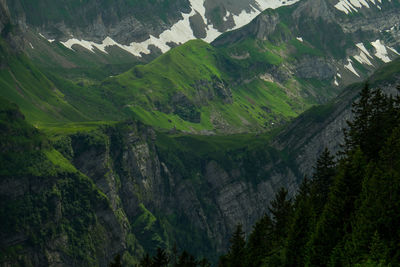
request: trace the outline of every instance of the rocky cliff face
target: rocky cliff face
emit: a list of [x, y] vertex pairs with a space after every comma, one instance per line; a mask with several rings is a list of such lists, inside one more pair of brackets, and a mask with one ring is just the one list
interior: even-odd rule
[[74, 45], [80, 45], [90, 50], [95, 47], [104, 52], [106, 47], [116, 46], [133, 54], [140, 57], [151, 52], [166, 52], [171, 47], [195, 38], [199, 38], [211, 41], [227, 30], [240, 27], [247, 23], [264, 9], [270, 7], [274, 8], [296, 2], [294, 0], [286, 1], [247, 0], [243, 1], [212, 1], [206, 0], [196, 1], [192, 0], [152, 1], [121, 0], [109, 2], [100, 0], [80, 1], [68, 1], [48, 2], [41, 0], [32, 1], [20, 0], [14, 1], [8, 1], [14, 23], [26, 30], [31, 27], [35, 33], [39, 33], [50, 41], [57, 40], [70, 49]]
[[126, 247], [127, 230], [122, 223], [123, 216], [116, 216], [104, 194], [98, 190], [91, 180], [78, 171], [50, 145], [47, 139], [35, 128], [27, 124], [16, 106], [0, 98], [0, 139], [2, 140], [0, 148], [0, 252], [0, 265], [5, 266], [54, 266], [93, 265], [107, 266], [115, 254], [125, 251]]
[[[367, 77], [383, 63], [389, 62], [399, 55], [398, 51], [400, 46], [399, 31], [396, 25], [400, 25], [399, 4], [395, 1], [382, 1], [379, 5], [375, 5], [371, 2], [367, 5], [355, 1], [355, 6], [348, 7], [352, 12], [340, 10], [343, 1], [313, 0], [303, 0], [288, 8], [283, 8], [276, 10], [266, 10], [253, 21], [239, 30], [227, 33], [216, 39], [212, 44], [217, 47], [234, 47], [238, 43], [256, 40], [271, 43], [279, 47], [285, 45], [285, 49], [281, 54], [282, 58], [289, 57], [294, 59], [289, 62], [285, 62], [285, 71], [289, 77], [293, 75], [302, 79], [316, 79], [320, 81], [329, 81], [333, 87], [344, 86]], [[301, 50], [299, 45], [307, 45], [312, 47], [310, 51]], [[268, 70], [275, 81], [280, 79], [276, 76], [273, 69]], [[295, 45], [297, 50], [295, 55], [288, 47], [288, 45]], [[302, 44], [295, 44], [292, 39], [296, 39]], [[242, 51], [243, 55], [249, 51]]]
[[0, 33], [4, 34], [3, 33], [3, 31], [8, 23], [10, 22], [10, 17], [8, 9], [6, 5], [5, 6], [5, 1], [0, 1]]
[[[277, 138], [274, 142], [274, 146], [279, 150], [288, 150], [294, 157], [293, 159], [301, 174], [310, 176], [317, 158], [326, 147], [334, 154], [341, 150], [341, 145], [344, 141], [343, 129], [347, 128], [347, 121], [351, 121], [352, 117], [352, 103], [357, 100], [363, 84], [356, 84], [348, 87], [336, 98], [332, 101], [325, 105], [313, 108], [296, 118]], [[397, 95], [396, 86], [400, 84], [400, 77], [398, 73], [399, 59], [384, 67], [378, 72], [371, 77], [368, 81], [372, 89], [381, 88], [386, 94]], [[384, 73], [388, 74], [387, 78], [382, 80], [380, 76]]]
[[[245, 146], [231, 151], [229, 147], [222, 147], [215, 157], [197, 154], [196, 149], [190, 148], [198, 142], [195, 137], [175, 138], [155, 131], [138, 123], [125, 123], [96, 134], [77, 134], [70, 136], [72, 151], [69, 155], [77, 169], [92, 179], [107, 196], [115, 213], [123, 214], [125, 219], [120, 219], [124, 228], [133, 233], [146, 250], [153, 251], [156, 245], [172, 245], [176, 242], [178, 246], [198, 254], [202, 254], [212, 258], [225, 251], [230, 235], [238, 223], [242, 223], [245, 230], [249, 232], [254, 222], [267, 211], [268, 204], [279, 187], [287, 187], [292, 193], [297, 189], [298, 177], [295, 170], [278, 157], [279, 152], [269, 148], [265, 142], [260, 148], [249, 149]], [[157, 218], [158, 224], [153, 231], [143, 229], [139, 222], [143, 215], [143, 206]], [[163, 240], [148, 242], [146, 231], [157, 233]], [[206, 147], [210, 145], [206, 142], [202, 146]], [[60, 151], [67, 151], [60, 147]]]
[[[0, 38], [4, 39], [12, 50], [11, 52], [19, 51], [22, 49], [23, 45], [23, 36], [20, 34], [19, 29], [14, 27], [8, 6], [5, 0], [1, 0], [0, 3]], [[0, 66], [6, 63], [6, 59], [2, 59], [0, 63]]]
[[[316, 159], [326, 146], [334, 153], [340, 150], [340, 145], [343, 141], [342, 129], [347, 125], [347, 120], [351, 119], [351, 103], [357, 99], [361, 85], [354, 85], [329, 104], [311, 109], [297, 119], [271, 142], [263, 139], [259, 136], [253, 136], [248, 145], [238, 146], [222, 146], [215, 152], [207, 139], [198, 139], [194, 136], [181, 137], [155, 131], [151, 128], [135, 122], [126, 123], [103, 130], [97, 137], [92, 134], [77, 134], [70, 136], [73, 153], [73, 163], [83, 173], [94, 180], [111, 201], [114, 212], [120, 212], [126, 215], [125, 225], [135, 235], [146, 250], [152, 250], [156, 244], [172, 245], [176, 241], [179, 246], [200, 254], [204, 254], [212, 258], [221, 253], [227, 248], [229, 236], [239, 222], [243, 224], [245, 232], [249, 232], [254, 222], [264, 214], [277, 189], [284, 186], [293, 195], [304, 175], [312, 175], [313, 169]], [[148, 243], [143, 239], [148, 238], [137, 221], [143, 214], [142, 205], [153, 214], [160, 223], [154, 231], [160, 234], [163, 241]], [[394, 86], [400, 78], [389, 82], [374, 82], [373, 87], [383, 87], [386, 91], [394, 93]], [[195, 242], [187, 242], [191, 238], [196, 238]], [[160, 232], [169, 233], [163, 236]]]

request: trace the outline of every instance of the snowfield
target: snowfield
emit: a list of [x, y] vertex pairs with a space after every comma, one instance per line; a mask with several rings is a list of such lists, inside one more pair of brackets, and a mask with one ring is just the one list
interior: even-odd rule
[[337, 9], [347, 14], [354, 12], [358, 12], [358, 9], [363, 8], [361, 7], [369, 8], [371, 7], [370, 4], [376, 5], [378, 7], [377, 8], [381, 9], [379, 5], [380, 4], [382, 3], [382, 0], [340, 0], [335, 6]]

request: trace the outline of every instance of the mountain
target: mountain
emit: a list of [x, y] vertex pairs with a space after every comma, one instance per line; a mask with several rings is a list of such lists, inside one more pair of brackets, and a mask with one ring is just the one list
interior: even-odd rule
[[[136, 265], [145, 252], [155, 255], [159, 246], [172, 253], [175, 246], [199, 257], [205, 256], [215, 263], [229, 246], [229, 238], [239, 222], [248, 234], [256, 221], [269, 211], [267, 207], [281, 187], [287, 188], [289, 196], [294, 196], [305, 175], [312, 176], [315, 160], [327, 147], [332, 152], [338, 151], [343, 138], [342, 129], [351, 116], [351, 104], [364, 86], [361, 81], [368, 78], [372, 88], [380, 87], [391, 93], [399, 82], [398, 8], [397, 1], [350, 1], [307, 0], [296, 2], [271, 2], [277, 7], [282, 4], [291, 5], [260, 12], [261, 2], [231, 1], [206, 2], [202, 5], [183, 1], [150, 1], [139, 4], [134, 1], [121, 1], [116, 4], [109, 1], [2, 1], [0, 5], [0, 161], [0, 241], [0, 263], [6, 265], [107, 265], [119, 254], [124, 265]], [[235, 15], [255, 19], [245, 26], [223, 34], [210, 43], [200, 40], [192, 40], [167, 50], [139, 56], [120, 48], [151, 36], [163, 36], [179, 22], [180, 16], [188, 19], [196, 9], [203, 18], [202, 7], [209, 21], [209, 29], [217, 29], [221, 32], [241, 24]], [[90, 42], [101, 43], [109, 35], [118, 45], [94, 48]], [[79, 39], [83, 46], [74, 45], [71, 50], [63, 45], [72, 37]], [[128, 34], [134, 25], [142, 25], [143, 36]], [[200, 18], [195, 15], [190, 26], [194, 27]], [[221, 24], [216, 23], [219, 14], [223, 14]]]
[[[91, 51], [81, 47], [78, 53], [66, 48], [60, 42], [50, 43], [34, 32], [33, 19], [18, 19], [26, 6], [16, 1], [11, 4], [14, 16], [10, 21], [18, 24], [24, 38], [21, 46], [39, 72], [45, 76], [62, 100], [73, 112], [46, 119], [46, 123], [58, 121], [63, 116], [65, 121], [105, 120], [116, 121], [133, 116], [147, 124], [160, 128], [205, 134], [254, 132], [267, 130], [283, 124], [315, 104], [324, 103], [336, 95], [349, 83], [362, 80], [384, 63], [398, 57], [398, 28], [391, 26], [399, 22], [395, 12], [399, 7], [397, 2], [385, 1], [378, 6], [372, 4], [367, 7], [362, 4], [351, 13], [342, 11], [336, 1], [309, 1], [305, 0], [291, 5], [264, 11], [249, 24], [236, 30], [223, 34], [210, 44], [199, 40], [190, 41], [167, 52], [146, 64], [144, 58], [131, 61], [135, 56], [121, 50], [116, 54]], [[42, 25], [58, 25], [56, 17]], [[366, 26], [371, 18], [375, 21], [376, 28]], [[34, 124], [42, 123], [36, 115]], [[87, 21], [80, 22], [82, 30]], [[27, 105], [21, 105], [22, 110], [28, 109]], [[60, 6], [53, 4], [55, 9], [60, 10]], [[29, 110], [35, 109], [33, 101]], [[82, 7], [80, 12], [88, 12]], [[193, 3], [192, 7], [201, 8]]]
[[[32, 262], [34, 253], [47, 256], [39, 262], [48, 265], [56, 259], [66, 263], [68, 254], [61, 248], [69, 246], [76, 262], [83, 263], [91, 260], [104, 265], [93, 249], [98, 247], [97, 243], [91, 243], [85, 238], [79, 246], [82, 254], [75, 254], [74, 232], [91, 236], [85, 223], [81, 229], [79, 222], [61, 220], [65, 226], [59, 229], [50, 209], [41, 211], [41, 218], [37, 223], [38, 227], [18, 219], [33, 214], [32, 209], [22, 209], [29, 199], [20, 198], [27, 194], [33, 199], [41, 199], [42, 206], [54, 205], [47, 190], [54, 190], [54, 183], [62, 183], [59, 187], [66, 194], [70, 193], [69, 187], [65, 187], [63, 180], [79, 176], [84, 181], [93, 181], [92, 189], [106, 198], [107, 222], [115, 225], [102, 231], [105, 235], [111, 235], [120, 246], [104, 244], [103, 249], [109, 252], [107, 260], [111, 261], [113, 253], [121, 253], [124, 262], [135, 262], [142, 248], [152, 253], [157, 246], [170, 247], [175, 243], [182, 249], [213, 259], [228, 246], [228, 238], [238, 222], [242, 223], [246, 232], [250, 231], [252, 224], [266, 212], [275, 192], [282, 186], [288, 188], [293, 195], [304, 174], [311, 174], [310, 162], [325, 148], [323, 140], [333, 147], [338, 147], [340, 131], [350, 111], [350, 103], [356, 99], [362, 84], [349, 88], [330, 104], [309, 110], [280, 133], [273, 135], [198, 136], [160, 132], [138, 122], [127, 122], [114, 125], [64, 124], [56, 128], [44, 128], [47, 138], [22, 121], [22, 115], [8, 104], [3, 104], [2, 135], [3, 144], [17, 144], [13, 147], [2, 147], [2, 166], [1, 192], [6, 204], [2, 206], [2, 214], [8, 218], [4, 227], [2, 248], [10, 248], [3, 251], [2, 261], [16, 264], [24, 259]], [[392, 87], [398, 83], [399, 59], [379, 71], [371, 80], [372, 85]], [[52, 235], [55, 241], [58, 236], [65, 236], [62, 229], [69, 226], [66, 241], [52, 243], [47, 235], [40, 236], [39, 231], [49, 231], [54, 223], [58, 227]], [[36, 188], [36, 179], [44, 179], [49, 174], [52, 182], [26, 192], [13, 190], [30, 181], [31, 188]], [[69, 214], [67, 207], [76, 201], [66, 196], [61, 198], [62, 216]], [[74, 197], [88, 196], [86, 186], [75, 186], [76, 190]], [[102, 213], [101, 208], [89, 206], [95, 217]], [[33, 142], [45, 142], [38, 151], [34, 145], [29, 145]], [[37, 159], [42, 161], [47, 158], [51, 162], [37, 166]], [[27, 136], [23, 139], [12, 140], [10, 136]], [[121, 229], [119, 235], [107, 229]], [[15, 239], [19, 234], [27, 235], [24, 239]], [[28, 154], [27, 147], [33, 147], [33, 154]], [[11, 197], [8, 192], [21, 192]], [[83, 200], [75, 200], [80, 203], [88, 203]], [[14, 258], [18, 255], [26, 255], [21, 258]], [[21, 225], [11, 229], [10, 225]], [[19, 150], [15, 147], [25, 147]], [[46, 223], [45, 218], [52, 223]]]
[[[186, 0], [142, 1], [127, 1], [121, 0], [116, 2], [99, 0], [85, 1], [68, 1], [54, 2], [41, 0], [35, 1], [6, 1], [11, 11], [13, 23], [19, 26], [23, 31], [28, 40], [25, 47], [28, 54], [44, 66], [49, 67], [56, 65], [70, 73], [75, 71], [75, 77], [80, 72], [86, 72], [86, 75], [92, 75], [106, 77], [127, 70], [130, 66], [142, 62], [147, 62], [177, 45], [196, 38], [211, 41], [227, 30], [240, 27], [247, 23], [264, 9], [270, 7], [274, 8], [296, 2], [294, 0], [286, 1], [276, 0], [272, 1], [262, 0], [232, 1], [190, 1]], [[96, 70], [92, 70], [93, 65], [97, 66]], [[113, 66], [111, 71], [109, 65]]]
[[163, 1], [121, 1], [114, 2], [95, 0], [82, 2], [78, 1], [63, 1], [55, 3], [43, 0], [31, 1], [20, 0], [8, 2], [14, 20], [18, 22], [23, 28], [31, 28], [44, 36], [50, 41], [59, 41], [67, 47], [71, 48], [75, 44], [80, 44], [90, 50], [96, 48], [104, 53], [104, 48], [108, 46], [117, 46], [137, 56], [143, 53], [149, 53], [148, 45], [152, 45], [157, 50], [165, 52], [172, 46], [197, 38], [210, 41], [226, 30], [242, 27], [263, 10], [267, 8], [273, 8], [294, 3], [296, 1], [273, 1], [257, 0], [235, 1], [210, 1], [206, 0], [198, 1], [177, 0]]
[[113, 212], [105, 195], [94, 185], [93, 181], [79, 172], [71, 163], [52, 147], [47, 138], [35, 128], [27, 123], [15, 104], [10, 103], [4, 99], [0, 99], [1, 150], [0, 157], [1, 166], [0, 177], [0, 197], [1, 201], [0, 214], [1, 222], [0, 261], [2, 265], [19, 265], [28, 264], [38, 266], [64, 264], [62, 265], [86, 264], [107, 265], [110, 259], [125, 246], [126, 230]]
[[[304, 179], [296, 195], [292, 198], [285, 189], [279, 190], [269, 206], [270, 215], [264, 215], [255, 225], [246, 241], [240, 224], [232, 236], [228, 253], [220, 258], [218, 266], [328, 266], [332, 265], [343, 266], [360, 266], [399, 265], [398, 237], [392, 234], [399, 220], [397, 211], [399, 192], [399, 164], [398, 143], [400, 110], [398, 93], [399, 85], [394, 97], [389, 90], [372, 89], [366, 83], [352, 106], [352, 119], [348, 121], [339, 155], [332, 155], [327, 148], [321, 154], [316, 161], [312, 175]], [[398, 70], [398, 61], [396, 67], [393, 63], [391, 68]], [[336, 144], [336, 139], [325, 136]], [[391, 73], [390, 68], [385, 68], [386, 73]], [[371, 78], [372, 83], [377, 81]]]

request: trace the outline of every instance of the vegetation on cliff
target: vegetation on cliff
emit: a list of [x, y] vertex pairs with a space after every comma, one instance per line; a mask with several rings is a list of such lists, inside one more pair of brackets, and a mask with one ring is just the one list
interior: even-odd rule
[[232, 242], [229, 252], [220, 259], [220, 266], [379, 266], [396, 265], [400, 263], [398, 225], [400, 221], [398, 213], [400, 193], [399, 147], [400, 133], [400, 98], [385, 95], [379, 90], [371, 91], [367, 86], [362, 90], [359, 101], [353, 104], [354, 119], [345, 132], [345, 141], [342, 152], [337, 155], [336, 160], [326, 149], [319, 158], [312, 177], [304, 179], [295, 198], [290, 199], [284, 190], [279, 191], [270, 206], [270, 215], [266, 215], [256, 223], [246, 242], [239, 226], [232, 238]]

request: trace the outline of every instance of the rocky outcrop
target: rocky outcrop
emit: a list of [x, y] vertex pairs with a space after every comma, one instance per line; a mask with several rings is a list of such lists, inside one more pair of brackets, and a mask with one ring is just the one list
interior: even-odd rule
[[[126, 247], [127, 232], [117, 214], [112, 208], [108, 199], [88, 177], [77, 171], [75, 167], [55, 149], [45, 135], [28, 123], [16, 105], [0, 98], [0, 170], [0, 266], [85, 266], [89, 265], [106, 266], [115, 255], [124, 251]], [[60, 149], [70, 147], [70, 143], [65, 138], [58, 141], [57, 147], [71, 160], [72, 156], [72, 149]], [[78, 156], [82, 152], [75, 151]], [[94, 145], [100, 143], [91, 141]]]
[[[400, 25], [399, 6], [391, 1], [383, 1], [379, 9], [373, 6], [357, 9], [357, 15], [347, 15], [335, 7], [337, 0], [304, 0], [297, 3], [291, 7], [290, 14], [279, 10], [266, 10], [250, 23], [239, 30], [223, 34], [212, 43], [215, 47], [230, 47], [245, 40], [250, 41], [254, 39], [269, 42], [277, 46], [286, 45], [284, 52], [279, 56], [284, 57], [292, 57], [296, 59], [288, 61], [286, 71], [288, 77], [293, 76], [304, 79], [316, 79], [323, 82], [328, 82], [334, 87], [343, 87], [356, 81], [361, 81], [369, 76], [382, 64], [382, 60], [377, 56], [376, 49], [371, 47], [363, 51], [359, 48], [360, 43], [367, 46], [377, 40], [381, 40], [384, 46], [398, 48], [400, 44], [400, 33], [397, 25]], [[367, 60], [360, 59], [367, 50], [369, 54]], [[289, 48], [295, 39], [301, 43]], [[398, 56], [388, 51], [391, 60]], [[351, 68], [348, 61], [353, 57], [354, 59]], [[244, 50], [239, 52], [243, 55], [250, 51]], [[336, 73], [340, 73], [340, 79], [335, 77]], [[301, 50], [308, 46], [309, 51]], [[255, 46], [260, 50], [264, 48]], [[276, 76], [272, 78], [279, 80]]]
[[[297, 118], [278, 136], [274, 142], [274, 146], [279, 150], [286, 150], [291, 154], [300, 174], [309, 176], [312, 175], [314, 166], [317, 158], [326, 147], [334, 154], [340, 151], [344, 140], [343, 130], [348, 126], [347, 122], [352, 120], [352, 103], [357, 100], [363, 84], [356, 84], [346, 88], [339, 96], [329, 103], [323, 106], [313, 108], [304, 113]], [[400, 77], [398, 74], [392, 77], [390, 81], [377, 79], [377, 76], [372, 76], [369, 81], [373, 89], [378, 88], [382, 89], [385, 93], [397, 96], [396, 85], [400, 83]], [[398, 64], [399, 60], [392, 64]]]
[[297, 64], [295, 70], [295, 75], [300, 78], [309, 79], [314, 78], [320, 80], [325, 80], [330, 79], [336, 75], [336, 69], [333, 63], [323, 59], [314, 57], [307, 56], [301, 58]]
[[[223, 149], [222, 157], [194, 156], [197, 152], [191, 148], [190, 142], [197, 142], [188, 137], [187, 152], [178, 149], [167, 149], [159, 142], [176, 142], [173, 137], [166, 136], [138, 123], [125, 123], [109, 129], [99, 136], [76, 134], [71, 136], [74, 153], [73, 160], [76, 167], [95, 182], [110, 199], [114, 210], [126, 215], [125, 219], [120, 219], [120, 224], [126, 223], [126, 230], [136, 234], [141, 242], [145, 244], [146, 240], [140, 240], [141, 230], [134, 227], [129, 228], [142, 213], [140, 205], [143, 205], [161, 221], [168, 221], [173, 225], [168, 242], [176, 241], [180, 247], [184, 247], [196, 253], [207, 254], [211, 259], [226, 250], [229, 237], [238, 223], [242, 223], [245, 231], [249, 232], [254, 222], [264, 214], [276, 191], [281, 187], [287, 187], [291, 193], [295, 192], [298, 182], [297, 172], [281, 159], [276, 158], [276, 151], [269, 150], [264, 147], [253, 150], [238, 150], [230, 151], [229, 147]], [[173, 217], [179, 215], [180, 221], [170, 221]], [[197, 239], [191, 243], [186, 240]]]
[[0, 32], [3, 37], [6, 33], [4, 32], [3, 34], [3, 30], [7, 27], [6, 26], [10, 24], [10, 15], [7, 6], [5, 2], [5, 0], [1, 0], [0, 3]]
[[33, 3], [27, 4], [22, 1], [7, 1], [12, 12], [13, 20], [19, 24], [21, 28], [33, 27], [50, 39], [56, 39], [64, 40], [72, 35], [76, 38], [94, 41], [100, 43], [108, 36], [123, 44], [128, 44], [134, 41], [139, 42], [146, 40], [151, 35], [158, 37], [160, 33], [167, 29], [172, 25], [182, 18], [181, 13], [190, 13], [190, 7], [188, 1], [184, 0], [180, 0], [170, 1], [164, 5], [157, 2], [147, 1], [138, 2], [134, 1], [127, 2], [122, 0], [107, 2], [96, 0], [92, 0], [76, 5], [63, 2], [56, 2], [48, 3], [41, 1]]

